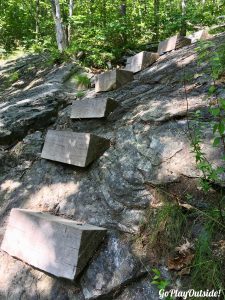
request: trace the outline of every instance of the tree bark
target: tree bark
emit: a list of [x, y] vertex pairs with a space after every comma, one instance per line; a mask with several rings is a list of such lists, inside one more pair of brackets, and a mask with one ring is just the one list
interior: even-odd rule
[[159, 27], [160, 17], [159, 13], [160, 5], [160, 0], [154, 0], [154, 32], [153, 41], [157, 41], [158, 43], [159, 39]]
[[122, 16], [126, 16], [126, 2], [124, 1], [122, 1], [120, 8], [120, 12]]
[[186, 12], [187, 0], [181, 0], [181, 7], [182, 19], [181, 24], [180, 35], [182, 36], [186, 36], [187, 27]]
[[69, 16], [68, 31], [68, 43], [70, 43], [71, 39], [71, 33], [72, 35], [71, 28], [71, 18], [73, 15], [74, 4], [74, 0], [69, 0]]
[[40, 0], [36, 0], [36, 8], [35, 23], [35, 38], [36, 42], [38, 42], [39, 36], [39, 14]]
[[49, 0], [51, 1], [53, 17], [54, 18], [56, 33], [56, 37], [58, 49], [61, 52], [63, 52], [66, 48], [67, 47], [65, 31], [64, 30], [61, 18], [61, 14], [59, 0]]

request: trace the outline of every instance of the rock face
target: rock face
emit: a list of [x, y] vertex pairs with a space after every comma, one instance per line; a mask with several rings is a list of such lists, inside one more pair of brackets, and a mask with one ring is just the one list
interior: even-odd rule
[[140, 261], [131, 254], [131, 250], [129, 245], [124, 244], [119, 236], [112, 233], [108, 239], [100, 254], [96, 258], [90, 265], [87, 271], [81, 279], [81, 284], [85, 299], [95, 299], [101, 296], [111, 295], [111, 298], [120, 289], [127, 284], [133, 279], [146, 275], [146, 272], [142, 266]]
[[[206, 66], [199, 66], [196, 61], [195, 44], [162, 56], [149, 68], [135, 75], [134, 80], [118, 90], [108, 92], [107, 97], [112, 97], [120, 104], [107, 119], [71, 120], [71, 105], [60, 109], [51, 126], [46, 125], [44, 129], [36, 129], [36, 120], [30, 120], [32, 130], [24, 135], [17, 144], [0, 148], [0, 185], [1, 225], [0, 238], [4, 233], [8, 216], [12, 206], [42, 211], [52, 211], [78, 221], [108, 228], [108, 236], [75, 283], [65, 282], [33, 269], [0, 251], [0, 299], [103, 299], [150, 299], [157, 299], [157, 292], [151, 284], [151, 276], [147, 272], [152, 266], [142, 260], [142, 248], [138, 253], [133, 250], [134, 235], [138, 233], [150, 203], [155, 200], [155, 188], [159, 185], [169, 186], [173, 185], [183, 191], [200, 175], [195, 165], [195, 160], [190, 150], [187, 121], [187, 106], [182, 79], [185, 72], [191, 75], [191, 79], [187, 84], [187, 91], [189, 110], [193, 112], [197, 110], [204, 112], [210, 82]], [[88, 132], [111, 140], [111, 147], [97, 160], [86, 169], [79, 168], [41, 159], [41, 153], [47, 129]], [[205, 128], [203, 139], [204, 152], [213, 164], [219, 164], [218, 157], [211, 145], [211, 128]], [[45, 98], [39, 101], [41, 112], [45, 111]], [[224, 34], [214, 39], [217, 44], [224, 42]], [[15, 110], [18, 114], [17, 118], [23, 118], [20, 110]], [[99, 93], [97, 97], [105, 97], [105, 93]], [[27, 102], [26, 110], [30, 107]], [[20, 124], [21, 128], [27, 124]]]
[[145, 279], [140, 281], [140, 282], [134, 284], [125, 289], [122, 293], [117, 299], [118, 300], [152, 300], [159, 299], [159, 293], [157, 289], [151, 285], [150, 280], [145, 278]]
[[25, 89], [27, 88], [3, 96], [0, 105], [0, 145], [3, 144], [15, 143], [19, 139], [23, 138], [31, 128], [36, 129], [44, 128], [53, 122], [56, 118], [59, 109], [66, 105], [67, 101], [66, 95], [62, 94], [62, 86], [67, 77], [74, 73], [76, 68], [74, 64], [67, 65], [54, 69], [44, 77], [44, 82], [38, 85]]

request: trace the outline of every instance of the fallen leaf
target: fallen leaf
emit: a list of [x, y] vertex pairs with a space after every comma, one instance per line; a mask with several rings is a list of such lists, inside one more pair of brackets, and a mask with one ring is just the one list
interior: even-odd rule
[[180, 270], [182, 269], [184, 265], [183, 260], [181, 257], [177, 257], [173, 258], [169, 258], [168, 260], [168, 264], [167, 262], [168, 269], [173, 270]]
[[190, 267], [186, 267], [187, 268], [180, 269], [182, 270], [177, 273], [179, 276], [189, 275], [191, 270]]
[[175, 250], [179, 252], [179, 253], [184, 255], [190, 253], [190, 252], [194, 247], [194, 245], [187, 240], [186, 239], [186, 243], [182, 244], [182, 245], [175, 248]]
[[213, 244], [213, 255], [219, 258], [223, 258], [225, 254], [225, 240], [219, 240], [221, 241], [215, 242]]
[[170, 270], [174, 270], [179, 271], [186, 267], [190, 265], [194, 257], [194, 254], [190, 254], [192, 253], [189, 254], [184, 256], [180, 256], [173, 258], [169, 258], [168, 261], [167, 265]]
[[191, 205], [186, 203], [179, 203], [179, 206], [183, 207], [189, 210], [195, 208]]

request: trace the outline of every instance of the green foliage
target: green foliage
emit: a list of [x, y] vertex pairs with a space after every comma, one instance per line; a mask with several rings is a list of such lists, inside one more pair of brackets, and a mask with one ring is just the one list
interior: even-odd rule
[[8, 76], [5, 81], [4, 84], [4, 88], [8, 88], [9, 87], [19, 79], [20, 75], [18, 71], [14, 71], [13, 73], [8, 74]]
[[78, 91], [76, 94], [77, 99], [78, 98], [81, 98], [85, 96], [85, 92], [83, 91]]
[[215, 182], [219, 180], [218, 174], [219, 175], [222, 169], [218, 168], [214, 168], [210, 162], [209, 162], [205, 156], [205, 154], [202, 147], [203, 139], [202, 141], [203, 136], [203, 132], [205, 127], [205, 123], [200, 121], [201, 115], [201, 113], [202, 112], [198, 111], [194, 114], [194, 118], [197, 124], [197, 126], [193, 128], [192, 127], [191, 142], [192, 152], [194, 153], [197, 167], [202, 173], [202, 177], [200, 178], [200, 182], [202, 187], [205, 192], [209, 191], [212, 182]]
[[90, 87], [90, 82], [91, 84], [90, 79], [86, 74], [79, 74], [75, 76], [75, 80], [77, 85], [78, 86], [85, 89], [86, 88]]
[[155, 268], [151, 270], [153, 271], [155, 275], [154, 274], [153, 281], [151, 283], [155, 285], [156, 285], [159, 290], [164, 289], [166, 289], [170, 284], [171, 283], [167, 280], [162, 278], [161, 276], [161, 272], [157, 269], [156, 270]]
[[[201, 183], [203, 191], [207, 192], [216, 184], [221, 183], [221, 173], [225, 172], [225, 166], [216, 167], [208, 160], [203, 151], [203, 146], [204, 133], [206, 128], [212, 128], [213, 139], [212, 143], [214, 147], [219, 147], [222, 151], [221, 159], [224, 159], [225, 151], [225, 145], [224, 141], [225, 135], [225, 99], [219, 97], [219, 93], [223, 90], [219, 90], [220, 82], [220, 78], [225, 74], [225, 65], [224, 44], [216, 48], [213, 42], [200, 42], [196, 50], [198, 54], [199, 64], [204, 64], [206, 71], [210, 76], [212, 83], [208, 91], [209, 102], [207, 119], [199, 110], [193, 116], [195, 126], [189, 124], [189, 133], [191, 140], [192, 152], [194, 153], [198, 169], [202, 172]], [[215, 240], [220, 239], [222, 234], [224, 234], [225, 207], [224, 202], [224, 195], [221, 187], [215, 207], [214, 206], [208, 211], [203, 211], [197, 210], [197, 215], [201, 216], [203, 229], [197, 240], [195, 251], [195, 257], [191, 269], [191, 288], [200, 289], [209, 289], [224, 290], [225, 283], [223, 273], [224, 265], [223, 252], [221, 256], [216, 255], [213, 246]]]
[[[69, 53], [74, 55], [80, 51], [84, 51], [85, 55], [83, 62], [86, 65], [90, 65], [94, 67], [106, 67], [108, 61], [113, 62], [119, 59], [121, 56], [127, 49], [137, 47], [138, 43], [136, 38], [135, 40], [135, 34], [130, 26], [128, 21], [116, 20], [109, 23], [104, 27], [100, 28], [96, 27], [89, 28], [83, 27], [77, 29], [76, 36], [69, 47], [68, 50]], [[139, 35], [136, 34], [137, 39]]]
[[59, 49], [54, 48], [50, 48], [50, 55], [48, 61], [48, 65], [60, 64], [64, 62], [69, 60], [70, 58], [69, 54], [67, 53], [69, 52], [65, 52], [61, 53], [57, 50]]
[[[156, 285], [156, 287], [160, 290], [166, 290], [166, 288], [168, 288], [170, 284], [170, 282], [162, 277], [160, 270], [159, 270], [155, 268], [153, 269], [152, 270], [154, 274], [155, 274], [152, 281], [150, 282], [155, 285]], [[172, 300], [174, 299], [170, 296], [168, 296], [163, 299], [167, 300]]]
[[191, 275], [192, 282], [191, 286], [199, 289], [203, 289], [203, 287], [207, 287], [209, 289], [220, 289], [221, 287], [222, 278], [223, 270], [220, 269], [220, 264], [213, 258], [212, 251], [212, 243], [211, 236], [209, 232], [205, 232], [200, 235], [197, 242], [195, 253], [195, 258], [192, 267], [192, 277]]
[[224, 266], [225, 268], [224, 261], [223, 252], [220, 253], [221, 250], [214, 242], [215, 237], [218, 236], [218, 233], [224, 233], [224, 227], [221, 223], [220, 215], [220, 211], [216, 209], [212, 209], [206, 213], [205, 216], [203, 231], [198, 238], [195, 247], [195, 257], [191, 267], [191, 288], [198, 289], [209, 289], [222, 290], [223, 298], [225, 295], [223, 291], [225, 283], [223, 274]]
[[[11, 51], [19, 46], [23, 46], [29, 48], [35, 41], [35, 22], [36, 24], [35, 15], [35, 1], [23, 0], [11, 0], [7, 1], [0, 1], [0, 41], [2, 47], [7, 51]], [[40, 0], [40, 6], [41, 18], [39, 23], [40, 25], [40, 35], [43, 38], [54, 32], [54, 26], [52, 29], [52, 20], [51, 11], [45, 1]]]
[[186, 217], [183, 212], [181, 208], [178, 204], [165, 200], [163, 200], [162, 206], [158, 208], [154, 211], [150, 211], [148, 218], [149, 219], [147, 231], [149, 232], [149, 246], [154, 247], [157, 245], [159, 251], [163, 254], [168, 254], [180, 241], [183, 235], [184, 229], [186, 225]]
[[15, 82], [19, 79], [19, 72], [15, 71], [16, 72], [11, 73], [8, 78], [9, 83], [11, 84]]
[[200, 42], [198, 47], [195, 49], [198, 53], [199, 64], [203, 64], [207, 62], [208, 69], [211, 79], [213, 83], [210, 87], [208, 91], [209, 97], [214, 98], [209, 107], [208, 112], [210, 116], [208, 122], [201, 122], [202, 117], [200, 111], [197, 111], [194, 116], [197, 126], [194, 128], [192, 128], [191, 139], [191, 144], [193, 151], [195, 155], [196, 163], [198, 168], [202, 173], [201, 183], [203, 190], [207, 192], [210, 188], [213, 183], [217, 183], [221, 180], [220, 178], [220, 174], [225, 172], [225, 166], [215, 167], [207, 160], [202, 149], [202, 139], [205, 126], [206, 128], [208, 125], [212, 128], [213, 136], [213, 147], [223, 147], [223, 156], [220, 158], [224, 159], [225, 151], [225, 99], [218, 97], [217, 85], [217, 81], [225, 72], [225, 63], [224, 44], [215, 49], [213, 42], [208, 41], [206, 42]]
[[[75, 4], [73, 15], [69, 17], [69, 10], [68, 1], [60, 0], [61, 12], [61, 17], [65, 31], [68, 32], [68, 26], [70, 25], [71, 33], [71, 37], [68, 50], [69, 55], [74, 55], [80, 51], [84, 51], [85, 55], [83, 62], [86, 65], [106, 68], [108, 60], [114, 63], [129, 49], [144, 50], [143, 45], [150, 42], [155, 38], [157, 29], [155, 22], [156, 18], [154, 6], [157, 1], [136, 1], [126, 0], [126, 15], [121, 13], [121, 0], [106, 0], [102, 1], [78, 0]], [[3, 51], [10, 52], [21, 46], [32, 51], [40, 52], [46, 50], [56, 49], [55, 26], [51, 9], [51, 1], [21, 0], [10, 0], [6, 1], [0, 1], [0, 47]], [[182, 16], [180, 4], [181, 0], [174, 0], [169, 2], [165, 0], [160, 0], [159, 10], [157, 16], [159, 19], [159, 39], [162, 39], [180, 31], [181, 26], [186, 20], [188, 32], [195, 30], [195, 26], [201, 27], [219, 23], [222, 21], [217, 17], [224, 14], [225, 5], [223, 0], [206, 0], [196, 6], [196, 0], [188, 0], [187, 5], [186, 15]]]

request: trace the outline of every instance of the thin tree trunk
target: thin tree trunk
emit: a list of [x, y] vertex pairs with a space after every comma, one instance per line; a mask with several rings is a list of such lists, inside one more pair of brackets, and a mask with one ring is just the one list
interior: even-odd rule
[[62, 52], [65, 50], [67, 45], [66, 40], [65, 33], [63, 27], [62, 21], [61, 20], [61, 16], [59, 0], [49, 0], [51, 1], [53, 16], [55, 23], [56, 33], [56, 37], [58, 48], [59, 51]]
[[159, 39], [159, 29], [160, 17], [159, 13], [160, 5], [160, 0], [154, 0], [154, 32], [153, 41], [157, 41], [158, 43]]
[[181, 0], [181, 7], [182, 17], [181, 26], [180, 35], [182, 36], [186, 36], [187, 26], [186, 14], [186, 10], [187, 0]]
[[120, 12], [122, 16], [126, 16], [126, 1], [122, 1], [121, 4], [120, 8]]
[[[120, 12], [122, 19], [126, 20], [127, 10], [126, 12], [127, 7], [126, 4], [126, 0], [122, 0], [120, 6]], [[128, 43], [127, 42], [127, 33], [123, 31], [121, 35], [123, 43], [124, 44]]]
[[38, 42], [39, 36], [39, 14], [40, 0], [36, 0], [36, 8], [35, 23], [35, 36], [36, 42]]
[[68, 43], [70, 43], [71, 39], [71, 32], [72, 34], [71, 29], [71, 18], [73, 15], [74, 4], [74, 0], [69, 0], [69, 17], [68, 32]]

